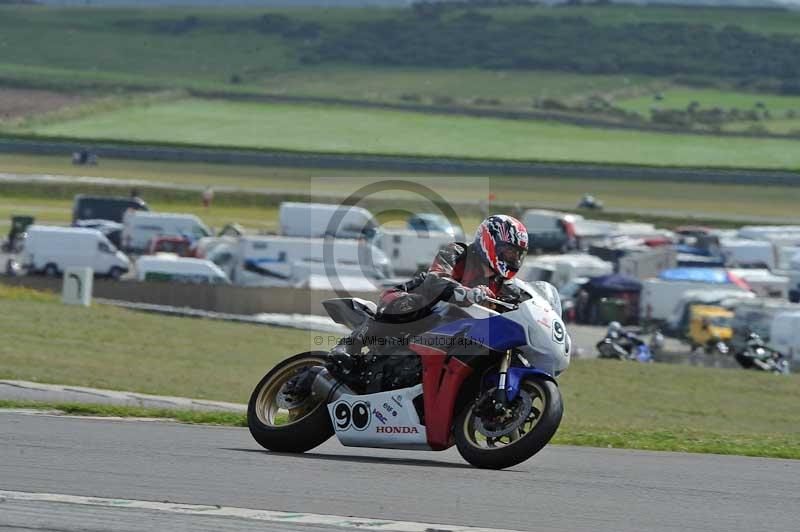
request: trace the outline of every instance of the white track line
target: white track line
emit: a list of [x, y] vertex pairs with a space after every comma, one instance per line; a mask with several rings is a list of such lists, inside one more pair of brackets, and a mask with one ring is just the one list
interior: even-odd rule
[[110, 499], [58, 494], [32, 493], [0, 490], [0, 500], [57, 503], [105, 507], [139, 509], [179, 514], [227, 517], [275, 523], [291, 523], [301, 525], [313, 525], [349, 529], [359, 528], [387, 532], [517, 532], [508, 530], [390, 520], [294, 512], [287, 512], [229, 507], [169, 503], [122, 499]]

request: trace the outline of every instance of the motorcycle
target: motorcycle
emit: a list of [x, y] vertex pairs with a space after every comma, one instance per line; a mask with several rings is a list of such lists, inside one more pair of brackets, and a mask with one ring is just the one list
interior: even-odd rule
[[612, 359], [624, 361], [627, 360], [643, 362], [651, 362], [653, 358], [650, 346], [646, 343], [640, 340], [627, 339], [629, 345], [625, 346], [620, 343], [621, 337], [606, 336], [595, 345], [598, 351], [598, 358]]
[[788, 375], [790, 371], [789, 363], [781, 353], [767, 347], [761, 339], [756, 335], [751, 335], [751, 338], [743, 350], [735, 354], [735, 358], [740, 365], [746, 369], [751, 369], [769, 372], [780, 375]]
[[[552, 285], [535, 287], [515, 279], [521, 296], [516, 304], [489, 298], [496, 311], [476, 304], [465, 308], [439, 302], [432, 310], [442, 324], [420, 333], [404, 335], [368, 345], [369, 351], [361, 356], [362, 366], [345, 378], [337, 373], [323, 350], [301, 353], [282, 361], [264, 376], [251, 394], [247, 416], [250, 433], [261, 446], [273, 451], [299, 453], [312, 449], [335, 435], [344, 446], [439, 451], [455, 446], [464, 459], [478, 468], [501, 469], [517, 465], [539, 452], [558, 431], [564, 404], [555, 378], [569, 366], [571, 341], [562, 320], [559, 296]], [[333, 320], [354, 330], [375, 315], [376, 304], [356, 298], [326, 300], [323, 304]]]

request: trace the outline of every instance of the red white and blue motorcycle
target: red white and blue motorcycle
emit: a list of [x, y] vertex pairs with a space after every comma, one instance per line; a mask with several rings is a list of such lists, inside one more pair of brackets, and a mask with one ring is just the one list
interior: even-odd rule
[[[562, 417], [563, 405], [556, 378], [570, 363], [570, 338], [562, 321], [560, 301], [556, 290], [546, 282], [533, 285], [514, 279], [521, 295], [515, 304], [489, 298], [497, 311], [479, 305], [463, 308], [440, 302], [434, 309], [440, 325], [421, 333], [401, 336], [373, 345], [359, 358], [359, 366], [346, 375], [337, 375], [325, 351], [305, 352], [286, 359], [266, 374], [253, 391], [248, 407], [248, 423], [252, 435], [264, 448], [279, 452], [305, 452], [325, 442], [334, 433], [344, 446], [441, 451], [455, 445], [464, 459], [479, 468], [502, 469], [521, 463], [540, 451], [556, 433]], [[353, 329], [374, 316], [375, 304], [362, 299], [330, 299], [323, 304], [334, 320]]]

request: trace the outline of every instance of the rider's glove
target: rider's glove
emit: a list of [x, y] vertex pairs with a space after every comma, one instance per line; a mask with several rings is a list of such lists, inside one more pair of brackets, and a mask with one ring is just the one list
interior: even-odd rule
[[488, 287], [482, 285], [482, 286], [475, 287], [467, 291], [465, 299], [472, 304], [480, 304], [486, 301], [490, 296]]

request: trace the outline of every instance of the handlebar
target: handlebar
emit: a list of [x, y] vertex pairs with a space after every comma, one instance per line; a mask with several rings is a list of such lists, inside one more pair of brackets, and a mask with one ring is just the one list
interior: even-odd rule
[[494, 305], [502, 307], [508, 310], [516, 310], [519, 306], [514, 304], [509, 303], [493, 298], [488, 297], [485, 301]]

